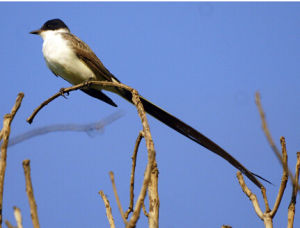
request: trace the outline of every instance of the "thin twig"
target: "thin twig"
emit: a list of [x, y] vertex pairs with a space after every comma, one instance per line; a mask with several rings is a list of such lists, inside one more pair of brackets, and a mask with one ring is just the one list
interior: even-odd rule
[[[290, 170], [289, 170], [287, 165], [285, 166], [282, 158], [279, 151], [274, 142], [271, 135], [266, 123], [265, 114], [261, 104], [259, 92], [256, 92], [255, 101], [259, 111], [262, 123], [262, 127], [268, 141], [271, 147], [277, 158], [280, 162], [283, 168], [287, 170], [285, 171], [289, 174], [290, 180], [291, 178], [293, 185], [295, 181], [294, 179], [293, 174]], [[298, 184], [297, 187], [299, 191], [300, 187]]]
[[273, 218], [275, 215], [278, 209], [282, 199], [283, 195], [284, 192], [287, 184], [288, 178], [288, 173], [286, 172], [287, 168], [287, 162], [288, 158], [287, 155], [285, 138], [283, 137], [281, 137], [280, 142], [281, 142], [282, 150], [283, 172], [281, 180], [281, 183], [277, 196], [275, 203], [271, 212], [270, 213], [271, 217]]
[[265, 205], [265, 212], [268, 213], [270, 212], [270, 209], [269, 204], [267, 198], [266, 191], [265, 187], [262, 187], [261, 190], [263, 197]]
[[22, 221], [22, 217], [21, 210], [17, 207], [15, 206], [13, 207], [14, 211], [14, 216], [17, 224], [17, 228], [23, 228]]
[[265, 213], [263, 213], [259, 205], [256, 195], [252, 193], [250, 189], [247, 186], [244, 180], [241, 172], [237, 172], [237, 177], [239, 181], [239, 183], [243, 191], [252, 202], [254, 209], [259, 218], [264, 221], [265, 227], [267, 228], [271, 228], [273, 227], [273, 223], [272, 218], [270, 215], [270, 211], [268, 205], [268, 201], [267, 201], [265, 188], [261, 188], [261, 189], [265, 203], [266, 210]]
[[153, 164], [152, 169], [150, 182], [148, 186], [148, 190], [149, 206], [148, 218], [149, 220], [149, 227], [158, 227], [158, 215], [159, 217], [158, 211], [160, 204], [158, 193], [158, 174], [159, 174], [156, 161], [154, 161]]
[[145, 203], [143, 202], [142, 208], [145, 216], [148, 217], [149, 217], [149, 215], [146, 210]]
[[11, 138], [8, 146], [12, 146], [34, 137], [46, 134], [53, 132], [66, 131], [70, 131], [85, 132], [90, 135], [93, 133], [97, 131], [103, 130], [103, 128], [107, 125], [120, 118], [123, 114], [121, 112], [117, 112], [99, 121], [94, 123], [84, 124], [62, 124], [47, 126], [35, 129]]
[[134, 201], [134, 187], [135, 171], [137, 155], [138, 149], [141, 141], [144, 136], [144, 135], [143, 131], [140, 131], [138, 137], [137, 137], [133, 153], [132, 160], [131, 178], [130, 179], [130, 201], [129, 206], [127, 210], [124, 215], [126, 219], [127, 219], [130, 213], [131, 212], [133, 211]]
[[293, 228], [294, 223], [295, 209], [296, 200], [298, 189], [297, 187], [299, 182], [299, 178], [300, 162], [300, 152], [297, 152], [297, 160], [295, 174], [295, 183], [293, 185], [293, 190], [291, 199], [290, 204], [288, 208], [288, 228]]
[[104, 202], [106, 209], [106, 213], [110, 226], [110, 228], [115, 228], [115, 226], [114, 219], [113, 219], [111, 207], [109, 202], [106, 196], [102, 190], [100, 191], [99, 192], [99, 193], [101, 196]]
[[7, 152], [7, 148], [9, 140], [10, 132], [11, 129], [10, 126], [13, 120], [16, 113], [20, 107], [24, 95], [23, 93], [19, 93], [17, 97], [16, 101], [12, 109], [10, 114], [6, 114], [4, 117], [2, 131], [1, 129], [3, 142], [1, 145], [1, 149], [0, 168], [0, 228], [2, 227], [2, 218], [3, 198], [3, 191], [5, 174], [6, 168]]
[[7, 228], [16, 228], [12, 225], [11, 224], [8, 220], [7, 220], [5, 220], [5, 225], [6, 223]]
[[26, 186], [26, 190], [29, 202], [31, 215], [33, 226], [34, 228], [38, 228], [40, 227], [38, 218], [37, 207], [34, 196], [33, 191], [31, 179], [30, 168], [30, 160], [24, 160], [23, 162], [23, 166], [25, 177]]
[[263, 213], [259, 205], [256, 195], [252, 193], [250, 189], [247, 186], [244, 180], [241, 172], [239, 170], [237, 173], [237, 177], [240, 185], [243, 191], [251, 201], [253, 205], [255, 211], [259, 218], [263, 220]]
[[118, 195], [116, 186], [114, 178], [114, 175], [112, 171], [110, 171], [109, 174], [111, 180], [114, 193], [117, 203], [120, 213], [125, 225], [127, 225], [127, 221], [124, 215], [123, 208], [122, 210], [121, 202]]
[[87, 87], [89, 87], [92, 85], [99, 85], [107, 88], [112, 87], [116, 87], [125, 89], [129, 91], [132, 91], [133, 89], [123, 84], [115, 82], [101, 81], [87, 81], [89, 82], [84, 82], [67, 88], [63, 88], [58, 92], [48, 99], [38, 106], [33, 112], [27, 119], [27, 121], [30, 125], [33, 121], [33, 120], [37, 114], [41, 109], [47, 105], [52, 101], [60, 96], [64, 96], [64, 94], [68, 94], [69, 92]]

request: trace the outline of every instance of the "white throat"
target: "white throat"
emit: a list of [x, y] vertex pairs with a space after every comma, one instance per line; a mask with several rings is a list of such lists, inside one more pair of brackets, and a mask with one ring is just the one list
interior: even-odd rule
[[44, 40], [48, 38], [52, 38], [50, 37], [63, 33], [70, 33], [70, 31], [69, 30], [65, 28], [61, 28], [61, 29], [54, 30], [50, 30], [42, 31], [40, 34], [40, 35], [42, 38]]

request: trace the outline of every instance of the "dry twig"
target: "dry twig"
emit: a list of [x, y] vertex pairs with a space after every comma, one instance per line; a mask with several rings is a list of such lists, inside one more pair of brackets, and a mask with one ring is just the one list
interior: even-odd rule
[[118, 195], [115, 182], [114, 177], [114, 175], [112, 171], [110, 171], [109, 174], [112, 184], [114, 193], [117, 203], [121, 216], [125, 225], [127, 225], [127, 221], [124, 215], [123, 208], [122, 210], [121, 202]]
[[16, 100], [15, 104], [12, 109], [10, 114], [6, 114], [4, 117], [3, 123], [3, 127], [1, 131], [3, 142], [1, 145], [1, 149], [0, 168], [0, 228], [2, 227], [2, 218], [3, 198], [3, 188], [6, 168], [7, 152], [7, 148], [9, 140], [10, 132], [10, 126], [13, 120], [16, 113], [20, 107], [24, 95], [23, 93], [19, 93]]
[[5, 225], [6, 223], [7, 228], [16, 228], [12, 225], [11, 224], [8, 220], [7, 220], [5, 220]]
[[38, 218], [37, 207], [34, 196], [33, 191], [31, 179], [30, 168], [30, 160], [25, 160], [23, 161], [24, 175], [25, 173], [26, 190], [29, 202], [31, 215], [33, 226], [34, 228], [38, 228], [40, 227]]
[[[272, 219], [269, 212], [267, 210], [264, 214], [262, 211], [259, 205], [256, 195], [252, 193], [250, 189], [247, 186], [244, 180], [241, 172], [237, 172], [237, 177], [239, 181], [241, 187], [243, 191], [248, 197], [251, 201], [253, 205], [255, 211], [259, 218], [264, 221], [265, 227], [268, 228], [273, 228]], [[263, 194], [263, 189], [262, 192]]]
[[100, 191], [99, 192], [99, 193], [101, 196], [104, 202], [106, 208], [106, 212], [107, 216], [110, 226], [110, 228], [115, 228], [115, 226], [114, 219], [113, 219], [111, 207], [109, 202], [106, 196], [102, 190]]
[[23, 228], [22, 221], [22, 217], [21, 210], [17, 207], [15, 206], [13, 207], [14, 211], [14, 216], [17, 224], [17, 228]]
[[130, 213], [131, 212], [133, 211], [134, 201], [134, 187], [135, 171], [137, 155], [138, 149], [141, 141], [144, 136], [144, 135], [143, 131], [140, 131], [138, 136], [136, 140], [136, 141], [132, 158], [132, 167], [131, 171], [130, 186], [130, 201], [129, 206], [127, 210], [124, 215], [126, 219], [127, 219]]
[[277, 196], [277, 197], [272, 210], [270, 213], [271, 217], [273, 218], [275, 215], [278, 209], [282, 199], [286, 186], [288, 180], [288, 176], [287, 169], [288, 171], [287, 164], [288, 158], [286, 150], [286, 145], [284, 136], [283, 138], [282, 136], [280, 140], [282, 147], [282, 156], [283, 168], [283, 172], [282, 176], [281, 183]]
[[300, 160], [300, 152], [297, 152], [297, 160], [295, 174], [295, 183], [293, 185], [293, 190], [291, 199], [290, 204], [288, 208], [288, 228], [293, 228], [295, 212], [295, 208], [296, 200], [298, 189], [299, 178]]
[[[257, 91], [255, 98], [255, 101], [259, 111], [262, 123], [262, 127], [268, 141], [271, 147], [277, 158], [280, 162], [283, 168], [287, 170], [286, 171], [289, 175], [294, 185], [295, 181], [292, 172], [288, 169], [288, 165], [284, 165], [284, 163], [283, 159], [280, 154], [280, 153], [273, 140], [269, 130], [266, 123], [265, 114], [261, 104], [259, 91], [258, 93]], [[299, 191], [300, 187], [298, 184], [297, 187]]]
[[145, 216], [148, 217], [149, 217], [149, 215], [146, 210], [145, 205], [143, 202], [142, 208]]
[[58, 92], [48, 99], [38, 106], [33, 112], [27, 119], [27, 121], [30, 125], [33, 121], [33, 120], [40, 110], [47, 105], [52, 101], [60, 96], [64, 96], [64, 94], [68, 94], [69, 92], [77, 90], [82, 88], [91, 86], [92, 85], [99, 85], [105, 87], [117, 87], [125, 89], [129, 91], [133, 91], [131, 90], [133, 89], [123, 84], [115, 82], [99, 81], [90, 81], [82, 83], [67, 88], [63, 88]]

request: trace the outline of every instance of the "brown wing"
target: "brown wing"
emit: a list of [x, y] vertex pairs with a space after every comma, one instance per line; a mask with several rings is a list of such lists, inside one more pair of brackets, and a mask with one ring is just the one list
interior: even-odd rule
[[96, 76], [98, 80], [112, 81], [112, 78], [119, 82], [119, 80], [111, 73], [109, 71], [103, 64], [100, 60], [94, 53], [87, 44], [86, 44], [77, 37], [74, 35], [70, 33], [62, 33], [63, 37], [68, 40], [72, 43], [72, 47], [76, 53], [78, 58], [80, 58], [93, 72]]

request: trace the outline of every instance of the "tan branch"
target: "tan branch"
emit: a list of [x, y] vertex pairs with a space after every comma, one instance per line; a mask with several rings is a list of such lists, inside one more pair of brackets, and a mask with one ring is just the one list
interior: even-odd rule
[[264, 214], [262, 211], [259, 205], [256, 195], [251, 192], [251, 191], [246, 185], [241, 172], [237, 172], [237, 177], [239, 181], [241, 187], [243, 191], [251, 201], [253, 205], [255, 211], [259, 218], [264, 221], [265, 227], [268, 228], [272, 228], [273, 226], [272, 218], [270, 215], [270, 210], [268, 204], [268, 202], [266, 196], [266, 191], [264, 187], [261, 188], [262, 193], [265, 203], [266, 208], [266, 212]]
[[263, 198], [265, 205], [265, 212], [268, 213], [270, 212], [270, 209], [269, 204], [267, 198], [266, 191], [265, 187], [261, 187], [261, 190]]
[[3, 141], [1, 145], [0, 169], [0, 228], [2, 227], [2, 217], [3, 199], [3, 195], [4, 181], [6, 168], [7, 152], [7, 148], [9, 140], [10, 132], [11, 128], [10, 127], [16, 113], [20, 107], [24, 95], [23, 93], [19, 93], [17, 97], [16, 101], [12, 109], [10, 114], [6, 114], [4, 117], [3, 123], [3, 127], [1, 131], [1, 133]]
[[69, 92], [73, 91], [94, 85], [99, 85], [107, 88], [112, 87], [116, 87], [125, 89], [129, 91], [132, 91], [133, 89], [123, 84], [115, 82], [99, 81], [89, 81], [87, 82], [81, 83], [67, 88], [63, 88], [58, 92], [48, 99], [39, 105], [27, 119], [27, 122], [31, 124], [33, 121], [33, 120], [40, 110], [47, 105], [52, 101], [60, 96], [64, 96], [64, 94], [68, 94]]
[[5, 225], [6, 223], [7, 228], [16, 228], [12, 225], [11, 224], [8, 220], [7, 220], [5, 220]]
[[[268, 141], [271, 147], [277, 158], [280, 162], [282, 166], [289, 175], [291, 179], [293, 184], [294, 184], [295, 181], [292, 172], [289, 170], [287, 164], [285, 167], [283, 159], [280, 154], [280, 153], [273, 140], [269, 130], [266, 123], [265, 114], [261, 104], [259, 91], [258, 93], [257, 91], [255, 98], [256, 104], [258, 108], [260, 115], [262, 123], [262, 127]], [[300, 189], [300, 186], [297, 185], [297, 188]]]
[[131, 178], [130, 179], [130, 201], [128, 209], [125, 213], [125, 218], [127, 219], [130, 213], [131, 212], [133, 211], [134, 201], [134, 187], [135, 171], [137, 155], [138, 149], [141, 141], [144, 136], [144, 135], [143, 131], [140, 131], [138, 137], [137, 137], [133, 153], [132, 160]]
[[105, 207], [106, 209], [106, 213], [110, 226], [110, 228], [115, 228], [115, 226], [114, 219], [113, 219], [111, 207], [109, 202], [106, 196], [102, 190], [100, 191], [99, 192], [99, 193], [101, 196], [104, 202]]
[[160, 203], [158, 195], [158, 174], [159, 174], [156, 162], [155, 160], [152, 169], [150, 182], [148, 188], [149, 208], [148, 216], [149, 222], [149, 227], [158, 227], [158, 220], [159, 214], [158, 208], [159, 210]]
[[145, 216], [148, 217], [149, 217], [149, 215], [146, 210], [145, 205], [143, 202], [142, 208]]
[[[128, 223], [127, 228], [135, 227], [136, 223], [139, 218], [141, 209], [144, 201], [147, 189], [148, 188], [154, 163], [155, 163], [155, 157], [156, 155], [152, 138], [150, 131], [150, 129], [144, 109], [142, 104], [139, 98], [139, 96], [136, 90], [133, 90], [132, 93], [133, 97], [132, 100], [135, 105], [137, 108], [137, 110], [142, 122], [144, 135], [148, 152], [148, 161], [145, 172], [144, 177], [143, 185], [141, 190], [132, 216]], [[156, 207], [151, 209], [157, 211], [155, 214], [157, 217], [150, 217], [149, 215], [149, 227], [158, 227], [158, 213], [158, 208]], [[156, 206], [159, 205], [158, 203]]]
[[23, 162], [23, 166], [25, 177], [26, 186], [26, 190], [29, 202], [30, 207], [30, 211], [33, 225], [34, 228], [38, 228], [40, 227], [38, 218], [37, 207], [34, 196], [33, 192], [32, 181], [31, 183], [30, 165], [30, 160], [24, 160]]
[[124, 215], [124, 214], [121, 204], [117, 191], [115, 182], [114, 177], [114, 175], [112, 171], [110, 171], [109, 174], [112, 184], [114, 193], [117, 203], [121, 216], [125, 225], [127, 225], [127, 221]]
[[251, 201], [253, 205], [255, 211], [259, 218], [263, 220], [263, 213], [261, 209], [260, 208], [256, 195], [252, 193], [250, 189], [247, 186], [244, 180], [241, 172], [237, 172], [237, 177], [240, 185], [243, 191]]
[[293, 228], [294, 223], [295, 209], [296, 200], [298, 189], [299, 178], [300, 162], [300, 152], [297, 152], [297, 160], [295, 174], [295, 183], [293, 185], [293, 190], [291, 199], [290, 204], [288, 208], [288, 228]]
[[288, 174], [286, 171], [288, 170], [287, 165], [287, 161], [288, 159], [286, 149], [286, 145], [285, 138], [283, 137], [281, 137], [280, 142], [281, 142], [282, 150], [283, 172], [281, 182], [281, 183], [274, 206], [271, 212], [270, 211], [270, 216], [273, 218], [275, 215], [278, 209], [282, 199], [287, 183], [288, 179]]
[[15, 206], [13, 207], [14, 211], [14, 216], [17, 224], [17, 228], [23, 228], [22, 221], [22, 217], [21, 210], [17, 207]]

